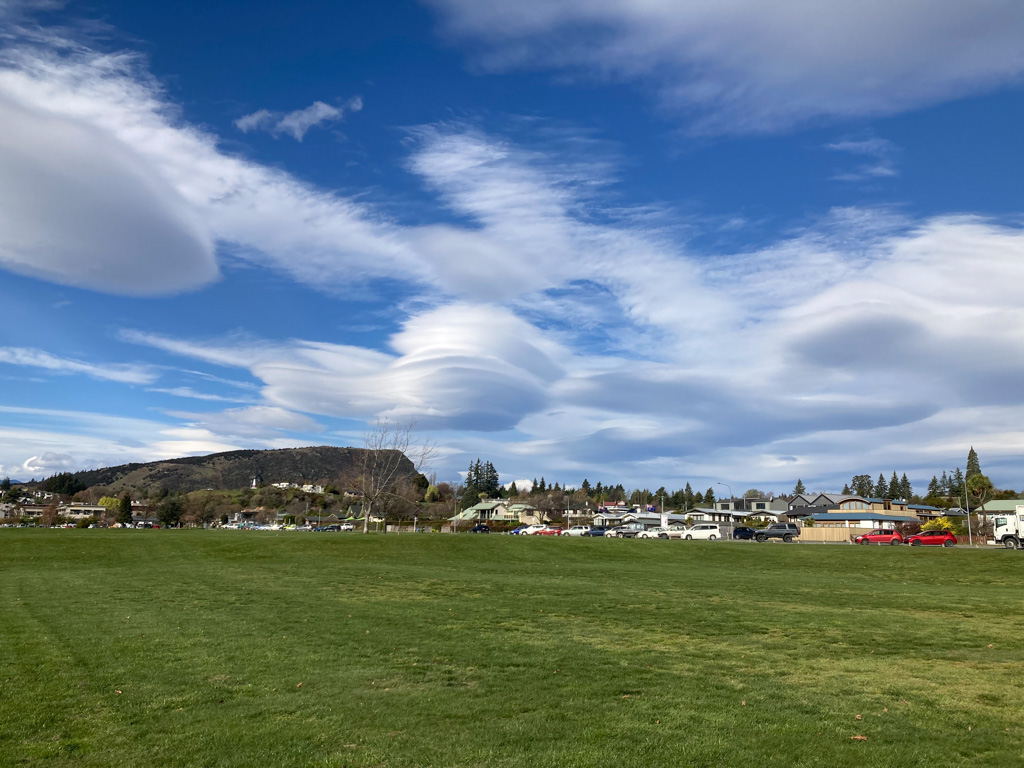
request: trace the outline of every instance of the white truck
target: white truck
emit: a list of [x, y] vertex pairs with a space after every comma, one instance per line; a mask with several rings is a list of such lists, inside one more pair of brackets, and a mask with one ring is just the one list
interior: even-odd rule
[[994, 518], [994, 540], [1008, 549], [1020, 549], [1024, 543], [1024, 505], [1017, 505], [1015, 513], [1005, 513]]

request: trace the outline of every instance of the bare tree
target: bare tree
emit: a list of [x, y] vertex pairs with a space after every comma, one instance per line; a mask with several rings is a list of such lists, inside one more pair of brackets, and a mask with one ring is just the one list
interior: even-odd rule
[[363, 532], [368, 532], [370, 515], [376, 505], [386, 512], [386, 500], [398, 494], [397, 482], [407, 473], [409, 461], [418, 474], [433, 461], [437, 454], [437, 445], [428, 440], [420, 444], [414, 444], [414, 433], [415, 421], [393, 422], [385, 418], [378, 420], [373, 428], [364, 434], [364, 448], [362, 482], [364, 523]]

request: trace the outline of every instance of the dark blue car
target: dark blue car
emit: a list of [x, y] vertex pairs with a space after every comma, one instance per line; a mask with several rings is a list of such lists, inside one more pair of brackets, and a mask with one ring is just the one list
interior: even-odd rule
[[608, 529], [605, 527], [594, 527], [587, 531], [581, 534], [582, 537], [603, 537]]

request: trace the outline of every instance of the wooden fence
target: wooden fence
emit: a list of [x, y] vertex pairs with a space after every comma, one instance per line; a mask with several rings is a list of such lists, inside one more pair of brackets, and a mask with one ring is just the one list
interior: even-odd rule
[[803, 526], [798, 540], [821, 542], [852, 542], [853, 538], [861, 534], [869, 533], [873, 528], [854, 527], [850, 528], [843, 527]]

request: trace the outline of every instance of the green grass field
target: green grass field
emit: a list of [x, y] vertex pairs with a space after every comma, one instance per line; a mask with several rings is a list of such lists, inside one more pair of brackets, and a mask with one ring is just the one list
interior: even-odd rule
[[569, 540], [491, 536], [304, 534], [213, 531], [0, 530], [0, 766], [558, 766], [1019, 766], [1024, 764], [1024, 556], [1015, 552], [709, 542]]

